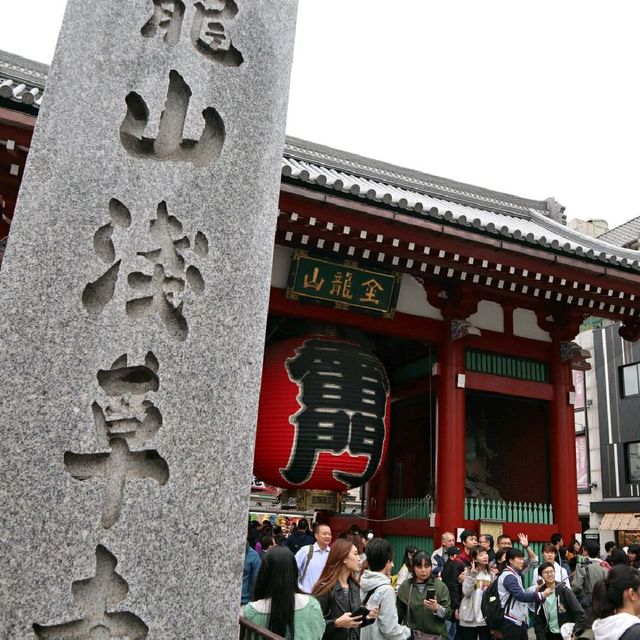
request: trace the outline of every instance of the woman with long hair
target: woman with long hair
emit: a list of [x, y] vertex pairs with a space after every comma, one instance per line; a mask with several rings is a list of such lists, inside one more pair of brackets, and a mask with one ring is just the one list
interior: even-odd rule
[[449, 590], [444, 582], [432, 576], [432, 565], [430, 555], [424, 551], [417, 551], [413, 556], [412, 560], [413, 574], [401, 586], [398, 591], [397, 601], [398, 619], [411, 629], [430, 634], [438, 635], [444, 640], [448, 640], [448, 634], [445, 622], [451, 615], [452, 610]]
[[417, 547], [410, 545], [405, 548], [405, 550], [401, 567], [397, 575], [395, 586], [397, 591], [402, 584], [404, 582], [410, 577], [411, 573], [411, 564], [413, 555], [417, 552]]
[[491, 633], [487, 626], [481, 608], [483, 592], [489, 587], [494, 578], [489, 566], [489, 552], [483, 547], [478, 545], [471, 548], [471, 566], [466, 568], [464, 572], [464, 581], [462, 585], [462, 599], [459, 610], [459, 625], [456, 637], [460, 636], [461, 640], [490, 640]]
[[555, 591], [536, 607], [536, 614], [534, 623], [537, 640], [562, 640], [561, 627], [567, 623], [574, 623], [573, 633], [577, 638], [587, 626], [587, 616], [570, 587], [557, 579], [557, 563], [546, 560], [539, 566], [538, 571], [542, 584], [538, 587], [538, 591], [542, 591], [546, 588], [550, 588]]
[[287, 547], [272, 547], [263, 557], [254, 590], [254, 599], [245, 606], [244, 617], [289, 640], [321, 640], [325, 627], [321, 609], [315, 598], [301, 592], [298, 586], [298, 573], [294, 555]]
[[592, 610], [595, 617], [592, 628], [596, 640], [640, 640], [640, 621], [638, 617], [640, 613], [640, 574], [633, 567], [622, 565], [612, 567], [605, 579], [599, 581], [593, 586], [592, 599]]
[[332, 546], [324, 568], [313, 590], [313, 595], [318, 599], [326, 624], [323, 640], [354, 640], [359, 638], [359, 628], [373, 622], [375, 614], [365, 618], [353, 615], [361, 606], [358, 584], [355, 577], [359, 569], [360, 557], [356, 546], [350, 539], [338, 539]]

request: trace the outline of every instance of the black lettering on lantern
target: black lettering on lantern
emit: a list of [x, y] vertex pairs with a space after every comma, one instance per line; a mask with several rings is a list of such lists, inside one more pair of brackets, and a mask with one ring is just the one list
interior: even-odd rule
[[353, 456], [368, 455], [367, 465], [363, 473], [358, 475], [337, 470], [332, 475], [349, 488], [366, 483], [374, 474], [380, 462], [385, 436], [385, 413], [389, 382], [383, 365], [375, 356], [357, 345], [330, 340], [308, 339], [298, 350], [298, 354], [285, 362], [290, 377], [300, 388], [299, 401], [302, 408], [291, 419], [296, 429], [292, 453], [287, 467], [280, 470], [284, 479], [291, 484], [302, 484], [308, 481], [314, 473], [320, 453], [325, 452], [337, 455], [347, 451]]

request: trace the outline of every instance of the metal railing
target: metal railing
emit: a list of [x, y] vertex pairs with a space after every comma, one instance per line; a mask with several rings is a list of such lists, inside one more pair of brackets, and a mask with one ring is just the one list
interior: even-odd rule
[[276, 634], [250, 621], [243, 617], [240, 617], [239, 622], [239, 626], [240, 630], [239, 635], [239, 640], [286, 640], [281, 636]]
[[535, 524], [553, 524], [553, 509], [551, 505], [540, 503], [502, 501], [467, 498], [465, 502], [465, 520], [494, 520], [508, 522]]
[[[489, 500], [465, 498], [464, 516], [466, 520], [494, 520], [498, 521], [531, 524], [553, 524], [554, 518], [552, 505], [541, 503]], [[386, 505], [386, 518], [416, 519], [428, 519], [433, 509], [433, 504], [430, 496], [423, 498], [412, 498], [388, 499]]]

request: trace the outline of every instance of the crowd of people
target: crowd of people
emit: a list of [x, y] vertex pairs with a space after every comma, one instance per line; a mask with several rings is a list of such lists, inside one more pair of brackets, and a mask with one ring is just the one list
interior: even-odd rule
[[[565, 548], [561, 534], [555, 534], [542, 547], [540, 559], [529, 544], [527, 535], [519, 533], [516, 547], [508, 535], [493, 536], [464, 529], [457, 540], [452, 532], [443, 533], [440, 547], [431, 552], [408, 545], [399, 570], [395, 576], [391, 543], [368, 530], [360, 531], [356, 525], [333, 541], [331, 528], [325, 524], [310, 525], [304, 517], [286, 537], [268, 522], [250, 524], [246, 547], [242, 595], [243, 617], [289, 640], [489, 640], [493, 638], [525, 640], [532, 628], [537, 640], [588, 639], [601, 640], [640, 640], [640, 544], [619, 548], [612, 542], [605, 544], [605, 557], [601, 557], [599, 542], [589, 540], [583, 545], [574, 540]], [[530, 573], [532, 585], [526, 589], [522, 579]]]

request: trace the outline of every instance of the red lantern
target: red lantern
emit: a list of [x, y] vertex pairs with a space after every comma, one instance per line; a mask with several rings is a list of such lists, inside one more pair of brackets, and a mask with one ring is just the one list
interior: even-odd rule
[[285, 340], [266, 348], [259, 409], [254, 467], [254, 475], [268, 484], [284, 488], [344, 491], [364, 484], [371, 479], [383, 462], [388, 442], [390, 405], [389, 383], [383, 364], [370, 352], [356, 344], [324, 336], [313, 336]]

